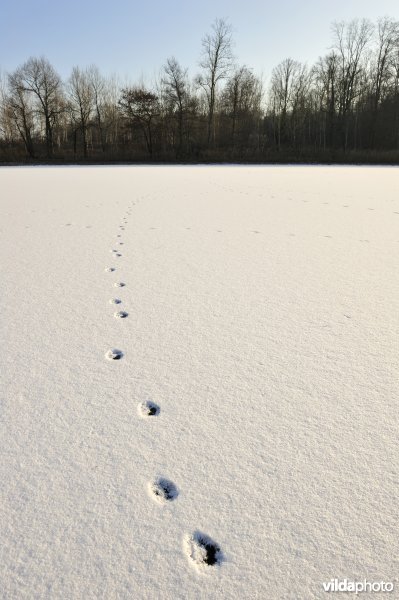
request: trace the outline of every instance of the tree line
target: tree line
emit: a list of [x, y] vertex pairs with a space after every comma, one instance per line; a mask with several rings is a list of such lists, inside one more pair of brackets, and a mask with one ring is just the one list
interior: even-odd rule
[[374, 23], [364, 19], [333, 24], [330, 50], [311, 67], [288, 57], [274, 68], [267, 86], [248, 66], [239, 64], [233, 54], [232, 27], [224, 20], [218, 18], [202, 41], [198, 75], [190, 79], [187, 69], [173, 56], [167, 59], [157, 80], [151, 87], [141, 83], [121, 87], [116, 77], [104, 77], [96, 66], [86, 68], [74, 67], [68, 79], [64, 82], [47, 58], [30, 58], [14, 71], [0, 77], [0, 161], [56, 161], [60, 162], [161, 161], [379, 161], [396, 162], [399, 158], [399, 22], [386, 16]]

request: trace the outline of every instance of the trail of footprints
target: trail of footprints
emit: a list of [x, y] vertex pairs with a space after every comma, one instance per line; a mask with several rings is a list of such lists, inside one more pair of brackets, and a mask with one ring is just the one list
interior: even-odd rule
[[[224, 557], [220, 547], [215, 541], [206, 534], [199, 531], [194, 531], [191, 535], [186, 535], [183, 541], [183, 547], [186, 554], [194, 566], [200, 568], [221, 565]], [[177, 499], [179, 495], [179, 490], [174, 482], [164, 477], [158, 477], [148, 483], [148, 493], [158, 504], [165, 505]], [[161, 407], [151, 400], [147, 400], [138, 405], [138, 416], [144, 419], [160, 416]], [[124, 356], [124, 352], [116, 348], [110, 348], [105, 355], [106, 359], [110, 361], [120, 361]], [[119, 310], [114, 313], [115, 319], [126, 319], [130, 314], [124, 310]], [[123, 258], [122, 252], [116, 249], [111, 248], [110, 252], [114, 258]], [[109, 303], [116, 306], [122, 304], [122, 298], [110, 298]], [[117, 281], [113, 283], [113, 287], [118, 288], [124, 288], [127, 284], [122, 281]], [[119, 225], [119, 231], [125, 231], [125, 225], [128, 225], [128, 220], [125, 216], [123, 219], [123, 225]], [[113, 273], [117, 271], [116, 267], [110, 266], [105, 268], [105, 272], [109, 273]], [[119, 239], [123, 236], [119, 232], [117, 235], [118, 240], [115, 245], [121, 246], [125, 243]], [[128, 216], [132, 215], [129, 209], [125, 214]], [[133, 208], [131, 204], [129, 208]]]

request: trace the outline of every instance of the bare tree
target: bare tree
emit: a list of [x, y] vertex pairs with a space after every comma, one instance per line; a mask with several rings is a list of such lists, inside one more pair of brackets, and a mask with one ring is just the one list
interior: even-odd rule
[[232, 67], [233, 62], [232, 45], [232, 27], [222, 19], [216, 19], [212, 26], [212, 32], [206, 35], [202, 41], [202, 54], [200, 65], [204, 72], [197, 77], [197, 84], [205, 91], [208, 109], [207, 146], [214, 142], [214, 118], [217, 86], [219, 82], [227, 77]]
[[126, 88], [122, 90], [119, 105], [123, 114], [132, 128], [138, 126], [142, 131], [149, 156], [152, 157], [153, 153], [153, 127], [155, 118], [159, 115], [160, 110], [158, 96], [142, 87], [137, 88]]
[[36, 99], [38, 107], [38, 111], [42, 116], [44, 121], [47, 153], [47, 157], [51, 157], [53, 153], [53, 130], [58, 116], [63, 109], [61, 94], [61, 79], [53, 67], [45, 57], [38, 58], [30, 58], [19, 70], [20, 79], [24, 86], [24, 90], [33, 94]]
[[371, 39], [373, 31], [373, 25], [367, 20], [363, 19], [362, 21], [354, 20], [348, 23], [342, 22], [333, 24], [334, 44], [338, 59], [338, 66], [339, 86], [338, 90], [339, 110], [339, 115], [341, 123], [342, 144], [345, 151], [348, 145], [349, 123], [350, 114], [354, 107], [354, 103], [360, 92], [359, 83], [362, 77], [364, 52]]
[[227, 82], [222, 95], [222, 104], [223, 108], [231, 119], [231, 143], [234, 149], [239, 132], [245, 122], [249, 127], [253, 120], [258, 118], [260, 112], [261, 94], [261, 82], [252, 72], [248, 67], [244, 66], [236, 69]]
[[95, 122], [98, 130], [100, 143], [102, 152], [105, 152], [105, 132], [106, 128], [105, 117], [105, 106], [106, 102], [105, 98], [106, 92], [106, 80], [101, 74], [97, 66], [91, 65], [87, 72], [93, 97], [93, 106]]
[[305, 66], [291, 58], [287, 58], [274, 68], [272, 73], [270, 89], [270, 98], [272, 113], [276, 121], [277, 145], [280, 150], [282, 142], [288, 140], [288, 119], [289, 113], [293, 111], [297, 104], [304, 80], [305, 74]]
[[90, 73], [86, 70], [84, 71], [75, 66], [67, 83], [68, 107], [75, 126], [74, 141], [75, 151], [76, 153], [76, 131], [80, 129], [82, 136], [83, 155], [86, 158], [88, 154], [87, 147], [87, 132], [93, 108], [94, 94], [90, 78]]
[[95, 110], [97, 126], [100, 132], [102, 149], [110, 148], [112, 152], [116, 151], [120, 134], [120, 119], [121, 113], [119, 104], [121, 84], [117, 75], [114, 74], [109, 77], [100, 77], [97, 83], [92, 78], [92, 84], [95, 89]]
[[187, 84], [187, 69], [183, 69], [175, 58], [171, 57], [167, 61], [163, 68], [164, 74], [161, 81], [164, 87], [164, 91], [168, 107], [172, 114], [176, 115], [178, 134], [178, 145], [176, 153], [177, 157], [181, 156], [183, 147], [183, 127], [184, 115], [186, 110], [188, 97]]
[[379, 106], [383, 98], [389, 90], [389, 84], [394, 78], [394, 66], [395, 52], [399, 52], [399, 22], [387, 17], [378, 20], [377, 31], [377, 49], [372, 66], [371, 75], [371, 80], [373, 99], [372, 121], [371, 134], [371, 143], [374, 147], [376, 132]]
[[314, 87], [315, 95], [318, 101], [318, 108], [323, 116], [322, 132], [323, 148], [326, 149], [326, 146], [334, 147], [335, 143], [336, 104], [337, 100], [338, 74], [337, 56], [334, 51], [320, 59], [313, 69], [315, 86]]
[[7, 82], [7, 76], [0, 71], [0, 145], [6, 146], [10, 147], [15, 141], [15, 137], [21, 137], [15, 126], [9, 101], [9, 90]]
[[8, 75], [8, 93], [5, 98], [5, 103], [8, 112], [8, 116], [12, 119], [25, 146], [28, 155], [33, 159], [35, 155], [33, 141], [34, 119], [34, 110], [29, 92], [26, 89], [22, 71], [19, 67], [14, 73]]

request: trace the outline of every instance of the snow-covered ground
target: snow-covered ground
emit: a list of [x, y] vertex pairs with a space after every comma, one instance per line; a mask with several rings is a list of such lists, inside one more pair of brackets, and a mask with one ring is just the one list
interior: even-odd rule
[[[314, 167], [241, 167], [171, 167], [1, 168], [0, 173], [1, 284], [3, 398], [0, 411], [0, 592], [5, 599], [267, 599], [308, 599], [325, 597], [322, 584], [333, 578], [396, 582], [398, 564], [399, 184], [399, 168]], [[121, 360], [107, 359], [108, 350], [121, 350]], [[113, 316], [123, 310], [126, 318]]]

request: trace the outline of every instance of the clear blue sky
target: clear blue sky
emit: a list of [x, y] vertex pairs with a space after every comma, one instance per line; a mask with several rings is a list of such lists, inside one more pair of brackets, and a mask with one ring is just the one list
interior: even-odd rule
[[193, 75], [197, 72], [202, 38], [216, 17], [227, 18], [234, 29], [235, 53], [240, 63], [252, 67], [256, 73], [269, 77], [272, 68], [288, 56], [310, 64], [326, 51], [331, 42], [330, 26], [332, 21], [364, 17], [374, 20], [379, 16], [389, 15], [399, 20], [399, 0], [273, 0], [204, 0], [192, 3], [175, 0], [138, 1], [134, 0], [0, 0], [0, 70], [10, 71], [31, 56], [46, 56], [65, 79], [74, 65], [85, 66], [95, 62], [104, 74], [117, 73], [123, 78], [133, 81], [144, 75], [147, 82], [156, 74], [169, 56], [174, 55]]

